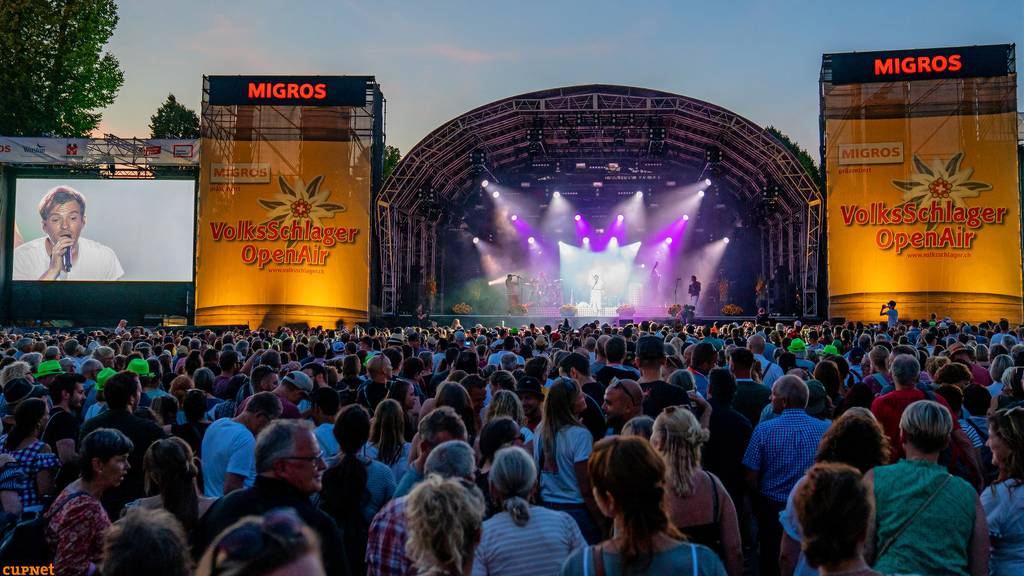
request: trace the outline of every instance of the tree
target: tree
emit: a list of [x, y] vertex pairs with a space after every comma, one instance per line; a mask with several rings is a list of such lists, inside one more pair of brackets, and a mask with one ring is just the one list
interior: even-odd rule
[[161, 138], [190, 139], [199, 137], [199, 119], [196, 112], [179, 103], [173, 94], [169, 94], [167, 98], [152, 117], [149, 126], [151, 133], [151, 138]]
[[383, 179], [386, 180], [392, 173], [401, 159], [401, 155], [400, 150], [396, 147], [388, 145], [385, 149], [383, 167]]
[[765, 130], [795, 155], [804, 169], [817, 186], [820, 191], [823, 187], [823, 179], [821, 170], [811, 155], [805, 150], [781, 131], [772, 126], [768, 126]]
[[118, 22], [115, 0], [1, 0], [0, 8], [0, 134], [16, 136], [49, 135], [67, 137], [86, 136], [99, 125], [102, 110], [113, 102], [124, 80], [118, 60], [104, 49]]

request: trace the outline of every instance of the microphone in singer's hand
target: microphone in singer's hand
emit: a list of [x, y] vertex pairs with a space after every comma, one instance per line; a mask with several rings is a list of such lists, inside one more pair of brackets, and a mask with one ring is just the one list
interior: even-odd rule
[[[62, 265], [64, 272], [70, 272], [72, 267], [72, 247], [69, 247], [64, 250], [62, 257]], [[66, 236], [66, 235], [61, 238], [69, 238], [72, 236]]]

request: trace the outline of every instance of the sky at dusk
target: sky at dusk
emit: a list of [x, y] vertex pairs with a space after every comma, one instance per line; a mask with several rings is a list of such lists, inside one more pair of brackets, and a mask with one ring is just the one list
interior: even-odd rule
[[[105, 111], [98, 133], [147, 137], [149, 118], [169, 92], [198, 112], [203, 74], [364, 74], [376, 76], [387, 102], [386, 141], [406, 152], [435, 127], [471, 109], [509, 96], [554, 87], [596, 83], [630, 85], [662, 90], [712, 102], [762, 125], [775, 125], [817, 156], [818, 134], [818, 77], [822, 53], [1005, 43], [1024, 45], [1024, 0], [926, 1], [874, 0], [758, 2], [745, 0], [639, 2], [571, 1], [468, 2], [439, 0], [423, 2], [307, 0], [280, 2], [222, 0], [158, 2], [120, 0], [120, 22], [108, 48], [121, 62], [126, 80], [114, 104]], [[1018, 88], [1018, 107], [1024, 108]]]

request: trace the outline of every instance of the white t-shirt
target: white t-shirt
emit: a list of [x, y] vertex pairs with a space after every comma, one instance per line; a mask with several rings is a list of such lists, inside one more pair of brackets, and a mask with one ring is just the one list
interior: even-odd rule
[[[67, 274], [62, 269], [56, 279], [77, 281], [106, 281], [117, 280], [125, 274], [116, 255], [112, 249], [100, 243], [80, 236], [78, 242], [78, 260]], [[50, 257], [46, 250], [47, 235], [25, 243], [15, 249], [13, 256], [13, 280], [38, 280], [49, 267]]]
[[245, 476], [244, 487], [251, 487], [256, 479], [255, 460], [255, 437], [245, 426], [229, 418], [223, 418], [217, 420], [210, 425], [203, 439], [201, 460], [204, 479], [204, 495], [208, 497], [223, 497], [223, 486], [227, 473]]
[[555, 446], [557, 469], [557, 473], [549, 472], [542, 463], [541, 455], [543, 442], [541, 434], [535, 434], [533, 447], [534, 459], [541, 471], [540, 484], [540, 494], [543, 501], [558, 504], [581, 504], [585, 502], [580, 491], [574, 467], [576, 463], [587, 461], [592, 450], [593, 439], [591, 434], [584, 426], [569, 426], [561, 429], [556, 436]]

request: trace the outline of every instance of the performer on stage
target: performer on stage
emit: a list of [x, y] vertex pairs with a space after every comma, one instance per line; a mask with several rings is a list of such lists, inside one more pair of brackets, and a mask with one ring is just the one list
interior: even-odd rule
[[649, 293], [652, 303], [656, 304], [660, 295], [660, 289], [661, 273], [657, 270], [659, 263], [656, 261], [651, 271], [649, 281]]
[[700, 295], [701, 289], [701, 283], [697, 279], [697, 278], [694, 274], [691, 278], [691, 282], [689, 286], [688, 291], [691, 300], [691, 304], [694, 308], [696, 310]]
[[603, 282], [598, 274], [594, 274], [593, 281], [594, 281], [591, 292], [591, 307], [597, 310], [600, 315], [600, 310], [603, 306]]
[[507, 312], [511, 314], [514, 308], [520, 304], [518, 292], [518, 284], [517, 277], [509, 273], [506, 278], [505, 283], [508, 306]]

